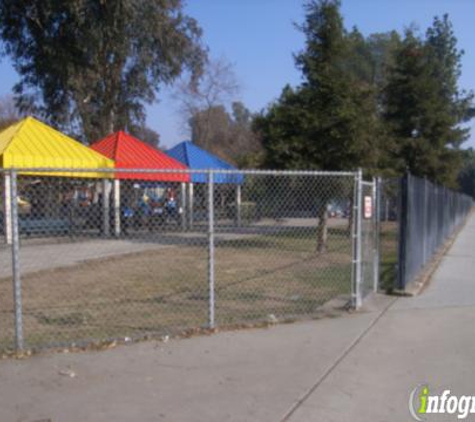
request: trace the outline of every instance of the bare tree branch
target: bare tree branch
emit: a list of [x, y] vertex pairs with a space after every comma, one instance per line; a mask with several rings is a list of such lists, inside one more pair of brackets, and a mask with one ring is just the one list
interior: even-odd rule
[[[178, 104], [178, 113], [182, 118], [186, 136], [191, 136], [193, 131], [201, 139], [207, 139], [210, 132], [210, 128], [213, 112], [213, 108], [220, 106], [228, 106], [235, 98], [239, 92], [240, 88], [237, 78], [234, 71], [234, 65], [222, 57], [218, 59], [208, 61], [204, 69], [203, 74], [198, 82], [184, 78], [180, 79], [175, 85], [172, 95], [174, 99]], [[193, 118], [199, 114], [201, 115], [199, 127], [193, 127]]]
[[9, 96], [0, 97], [0, 131], [7, 127], [21, 118], [21, 116], [15, 104], [13, 97], [9, 95]]

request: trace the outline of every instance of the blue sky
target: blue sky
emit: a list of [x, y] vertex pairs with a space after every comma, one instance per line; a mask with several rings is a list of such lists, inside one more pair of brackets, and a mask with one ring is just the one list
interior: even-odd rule
[[[185, 11], [197, 19], [204, 31], [204, 41], [209, 46], [211, 57], [224, 57], [233, 64], [241, 89], [238, 99], [253, 111], [259, 111], [278, 96], [286, 83], [297, 84], [300, 80], [299, 72], [295, 68], [292, 55], [303, 47], [304, 38], [294, 27], [293, 22], [303, 22], [303, 0], [189, 0]], [[342, 11], [346, 28], [356, 25], [365, 35], [375, 32], [383, 32], [394, 29], [401, 31], [411, 23], [416, 23], [423, 32], [431, 23], [434, 16], [449, 13], [460, 47], [465, 50], [461, 86], [467, 89], [475, 89], [475, 33], [474, 28], [475, 0], [342, 0]], [[177, 109], [177, 104], [171, 100], [169, 89], [165, 87], [159, 94], [159, 103], [148, 107], [148, 125], [160, 133], [162, 146], [171, 146], [184, 139], [185, 135]], [[8, 94], [18, 77], [7, 58], [0, 61], [0, 95]], [[475, 146], [475, 124], [472, 124], [474, 134], [466, 146]]]

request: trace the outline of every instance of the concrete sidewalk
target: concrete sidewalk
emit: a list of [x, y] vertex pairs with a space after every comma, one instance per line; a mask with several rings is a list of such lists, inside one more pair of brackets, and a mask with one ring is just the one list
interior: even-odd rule
[[472, 362], [475, 356], [475, 220], [473, 216], [445, 258], [426, 291], [417, 298], [392, 298], [378, 295], [366, 310], [352, 315], [260, 329], [222, 333], [216, 335], [162, 343], [146, 342], [106, 351], [71, 354], [47, 354], [22, 361], [7, 360], [0, 363], [0, 421], [53, 421], [269, 421], [410, 421], [408, 410], [409, 393], [417, 385], [427, 382], [434, 391], [449, 388], [456, 394], [475, 395], [475, 366]]
[[[409, 393], [419, 384], [428, 384], [433, 392], [440, 392], [447, 388], [457, 395], [475, 395], [475, 216], [472, 216], [442, 261], [426, 290], [419, 296], [412, 298], [400, 298], [395, 301], [345, 358], [294, 412], [288, 420], [293, 422], [302, 421], [351, 422], [412, 420], [408, 412]], [[456, 415], [431, 415], [434, 420], [457, 420]]]

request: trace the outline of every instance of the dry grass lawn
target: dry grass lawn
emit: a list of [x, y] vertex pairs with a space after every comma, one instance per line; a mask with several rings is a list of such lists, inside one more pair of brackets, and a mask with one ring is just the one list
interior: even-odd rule
[[[181, 329], [206, 326], [208, 315], [208, 250], [202, 245], [179, 245], [151, 251], [86, 262], [76, 266], [37, 272], [22, 276], [24, 334], [27, 347], [35, 348], [118, 338], [169, 333]], [[290, 318], [314, 313], [321, 304], [338, 295], [350, 293], [351, 264], [350, 241], [347, 234], [336, 229], [330, 232], [329, 251], [320, 256], [315, 253], [315, 232], [302, 231], [220, 242], [216, 245], [215, 270], [216, 324], [229, 325], [265, 320], [271, 313], [278, 318]], [[2, 279], [0, 283], [0, 350], [11, 349], [13, 340], [13, 329], [11, 279]]]

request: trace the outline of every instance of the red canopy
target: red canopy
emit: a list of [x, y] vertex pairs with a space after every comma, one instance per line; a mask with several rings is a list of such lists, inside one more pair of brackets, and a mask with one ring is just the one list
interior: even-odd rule
[[[187, 169], [188, 167], [168, 155], [130, 135], [122, 131], [120, 131], [107, 136], [90, 146], [94, 150], [111, 159], [115, 162], [115, 168], [122, 169]], [[119, 172], [114, 176], [119, 179], [148, 180], [159, 181], [190, 182], [190, 175], [185, 173], [133, 173]]]

